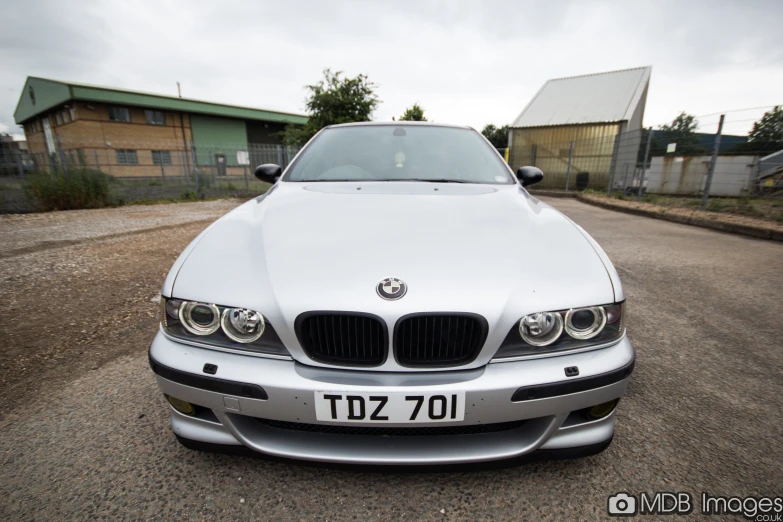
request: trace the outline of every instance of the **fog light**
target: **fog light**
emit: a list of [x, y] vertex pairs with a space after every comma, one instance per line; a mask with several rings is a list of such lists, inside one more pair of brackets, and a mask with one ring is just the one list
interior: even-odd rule
[[589, 408], [587, 415], [591, 420], [595, 420], [603, 418], [607, 416], [613, 412], [617, 405], [620, 399], [614, 399], [614, 400], [593, 406], [594, 407]]
[[193, 415], [195, 412], [195, 407], [190, 403], [167, 395], [167, 399], [174, 409], [186, 415]]

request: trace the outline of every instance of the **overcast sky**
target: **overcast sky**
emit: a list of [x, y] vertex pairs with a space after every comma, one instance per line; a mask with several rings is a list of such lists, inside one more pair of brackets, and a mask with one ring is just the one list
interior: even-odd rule
[[[12, 116], [26, 77], [30, 75], [176, 95], [176, 82], [181, 81], [184, 97], [303, 113], [306, 84], [317, 82], [326, 66], [353, 75], [364, 72], [376, 84], [381, 103], [373, 118], [387, 121], [417, 101], [432, 121], [469, 124], [479, 129], [488, 123], [510, 124], [546, 79], [648, 65], [653, 67], [644, 125], [668, 122], [682, 110], [700, 115], [783, 103], [783, 3], [779, 0], [731, 2], [668, 2], [508, 1], [424, 2], [275, 1], [271, 2], [195, 1], [72, 2], [27, 0], [5, 3], [0, 41], [0, 132], [21, 133]], [[728, 132], [744, 133], [763, 110], [728, 113]], [[718, 115], [701, 117], [704, 131], [714, 132]]]

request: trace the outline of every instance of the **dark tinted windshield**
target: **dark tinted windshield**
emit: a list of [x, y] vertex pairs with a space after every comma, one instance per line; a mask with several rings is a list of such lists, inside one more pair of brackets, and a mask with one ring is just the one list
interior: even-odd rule
[[469, 129], [432, 126], [408, 126], [380, 125], [370, 126], [338, 127], [324, 130], [307, 148], [292, 166], [284, 181], [388, 181], [409, 180], [432, 181], [438, 180], [471, 183], [498, 184], [510, 184], [515, 182], [496, 153], [476, 131]]

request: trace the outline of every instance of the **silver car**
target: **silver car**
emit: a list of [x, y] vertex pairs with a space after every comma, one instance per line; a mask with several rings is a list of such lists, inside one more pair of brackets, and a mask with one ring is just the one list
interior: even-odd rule
[[617, 273], [603, 250], [583, 229], [523, 188], [542, 179], [542, 171], [528, 166], [514, 173], [487, 140], [472, 128], [431, 124], [361, 123], [326, 127], [303, 148], [284, 173], [278, 165], [259, 165], [256, 176], [275, 184], [266, 194], [239, 206], [204, 230], [177, 259], [162, 288], [162, 325], [149, 350], [150, 364], [171, 409], [171, 423], [178, 440], [191, 449], [252, 452], [296, 459], [343, 463], [422, 465], [483, 462], [504, 459], [579, 457], [604, 451], [613, 438], [616, 407], [629, 382], [635, 357], [625, 332], [624, 293]]

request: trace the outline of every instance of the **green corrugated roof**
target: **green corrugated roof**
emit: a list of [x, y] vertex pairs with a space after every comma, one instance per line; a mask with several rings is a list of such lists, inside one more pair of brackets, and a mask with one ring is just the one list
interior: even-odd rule
[[[33, 77], [28, 77], [14, 115], [16, 123], [20, 124], [29, 119], [69, 100], [92, 101], [209, 115], [250, 120], [273, 122], [303, 124], [308, 120], [306, 115], [238, 106], [129, 90]], [[30, 95], [31, 89], [34, 94]]]

